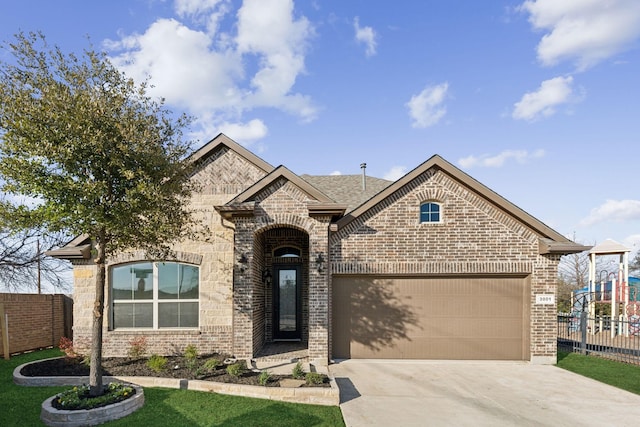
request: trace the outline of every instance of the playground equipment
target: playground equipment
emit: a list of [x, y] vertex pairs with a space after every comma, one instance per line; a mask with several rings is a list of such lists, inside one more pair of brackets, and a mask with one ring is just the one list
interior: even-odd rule
[[[640, 334], [640, 296], [637, 292], [640, 288], [640, 279], [632, 278], [634, 282], [631, 286], [628, 269], [628, 258], [630, 249], [612, 240], [608, 239], [591, 249], [589, 253], [589, 280], [588, 289], [576, 292], [576, 296], [581, 292], [582, 310], [587, 309], [589, 318], [589, 329], [591, 334], [595, 334], [596, 303], [609, 303], [611, 307], [611, 323], [609, 328], [612, 338], [618, 335], [627, 336]], [[620, 256], [616, 266], [611, 273], [606, 270], [596, 271], [596, 257], [601, 256], [616, 256]]]

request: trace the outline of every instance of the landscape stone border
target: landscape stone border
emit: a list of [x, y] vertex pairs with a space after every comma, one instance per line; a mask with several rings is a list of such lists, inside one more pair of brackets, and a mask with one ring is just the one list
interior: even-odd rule
[[[339, 389], [333, 377], [329, 376], [330, 382], [330, 387], [269, 387], [196, 380], [135, 376], [103, 376], [104, 383], [117, 381], [129, 383], [144, 387], [160, 387], [211, 392], [223, 394], [274, 400], [279, 401], [330, 406], [339, 406], [340, 400]], [[88, 384], [88, 376], [32, 377], [25, 376], [20, 373], [23, 367], [32, 363], [37, 363], [42, 361], [35, 361], [18, 366], [13, 373], [13, 380], [15, 384], [23, 386], [59, 386]]]
[[136, 391], [135, 395], [125, 400], [102, 407], [83, 410], [61, 410], [53, 407], [52, 402], [58, 395], [53, 396], [42, 402], [40, 419], [48, 426], [53, 427], [72, 427], [95, 426], [110, 421], [119, 419], [131, 414], [143, 406], [145, 401], [143, 388], [137, 385], [132, 384]]

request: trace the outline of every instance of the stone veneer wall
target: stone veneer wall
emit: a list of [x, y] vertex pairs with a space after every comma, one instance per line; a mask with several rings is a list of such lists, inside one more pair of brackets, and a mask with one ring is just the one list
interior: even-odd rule
[[[233, 299], [234, 232], [232, 224], [223, 221], [213, 207], [227, 202], [266, 174], [225, 146], [221, 146], [216, 152], [210, 154], [192, 178], [201, 186], [199, 193], [194, 195], [190, 206], [209, 229], [199, 240], [176, 243], [173, 248], [176, 253], [176, 260], [198, 265], [200, 269], [200, 328], [179, 330], [172, 329], [158, 330], [112, 330], [108, 286], [106, 291], [103, 353], [105, 357], [126, 355], [129, 348], [129, 341], [136, 336], [145, 336], [149, 344], [148, 353], [171, 354], [182, 352], [188, 344], [196, 345], [200, 353], [217, 352], [233, 353], [233, 309], [232, 305]], [[95, 266], [91, 260], [75, 260], [74, 265], [74, 343], [80, 351], [86, 352], [90, 349], [92, 313], [95, 284]], [[121, 263], [145, 260], [145, 254], [136, 251], [117, 255], [108, 260], [109, 267]]]
[[[555, 294], [558, 256], [542, 256], [538, 254], [538, 235], [440, 170], [429, 170], [394, 195], [333, 234], [330, 240], [331, 274], [339, 274], [452, 275], [495, 275], [504, 274], [530, 276], [531, 290], [530, 352], [532, 359], [554, 357], [556, 353], [555, 305], [535, 305], [535, 294]], [[442, 204], [442, 222], [437, 224], [420, 223], [420, 204], [426, 201], [436, 201]]]

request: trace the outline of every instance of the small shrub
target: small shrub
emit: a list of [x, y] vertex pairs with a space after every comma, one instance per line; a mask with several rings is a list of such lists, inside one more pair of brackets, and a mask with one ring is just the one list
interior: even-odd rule
[[91, 353], [89, 353], [87, 354], [82, 356], [82, 359], [81, 363], [86, 366], [89, 367], [90, 367], [91, 363]]
[[165, 370], [167, 366], [168, 361], [167, 361], [166, 357], [160, 355], [154, 354], [150, 356], [150, 357], [146, 363], [149, 368], [155, 372], [161, 372]]
[[193, 370], [197, 368], [197, 365], [198, 351], [195, 345], [191, 344], [188, 344], [184, 351], [184, 357], [186, 358], [186, 362], [187, 366], [190, 370]]
[[305, 375], [305, 381], [307, 385], [318, 385], [323, 383], [326, 377], [325, 375], [315, 372], [310, 372]]
[[267, 385], [271, 378], [271, 375], [269, 371], [267, 370], [263, 370], [265, 371], [261, 371], [261, 372], [258, 379], [258, 383], [262, 386], [267, 386]]
[[195, 368], [194, 372], [194, 376], [197, 378], [202, 378], [209, 372], [203, 366], [199, 366]]
[[145, 336], [137, 336], [129, 340], [129, 344], [130, 346], [128, 352], [129, 356], [136, 359], [141, 358], [144, 356], [147, 350], [147, 340]]
[[221, 360], [217, 358], [213, 357], [215, 358], [210, 358], [205, 361], [202, 366], [206, 371], [210, 372], [214, 371], [220, 366], [223, 364]]
[[90, 409], [100, 407], [119, 402], [128, 398], [135, 394], [135, 389], [130, 386], [118, 383], [109, 383], [105, 388], [105, 392], [102, 396], [92, 397], [89, 396], [89, 385], [76, 386], [59, 394], [55, 400], [52, 405], [58, 409], [69, 410], [73, 410]]
[[292, 371], [292, 375], [294, 379], [303, 379], [305, 376], [305, 372], [302, 366], [302, 362], [297, 362]]
[[196, 346], [192, 344], [190, 344], [185, 347], [184, 354], [184, 356], [188, 359], [196, 359], [198, 356], [198, 351]]
[[237, 362], [227, 366], [226, 370], [228, 374], [234, 377], [239, 377], [245, 372], [246, 368], [246, 366], [244, 362]]
[[59, 347], [61, 351], [63, 351], [68, 358], [73, 358], [78, 356], [74, 349], [73, 342], [72, 340], [66, 337], [61, 337], [59, 343]]

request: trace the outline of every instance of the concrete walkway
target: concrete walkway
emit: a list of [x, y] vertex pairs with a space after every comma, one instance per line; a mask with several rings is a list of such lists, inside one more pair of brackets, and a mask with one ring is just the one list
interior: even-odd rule
[[382, 426], [604, 426], [636, 426], [640, 424], [640, 396], [598, 382], [549, 365], [534, 365], [518, 362], [388, 361], [346, 360], [329, 367], [340, 388], [340, 405], [347, 427]]

